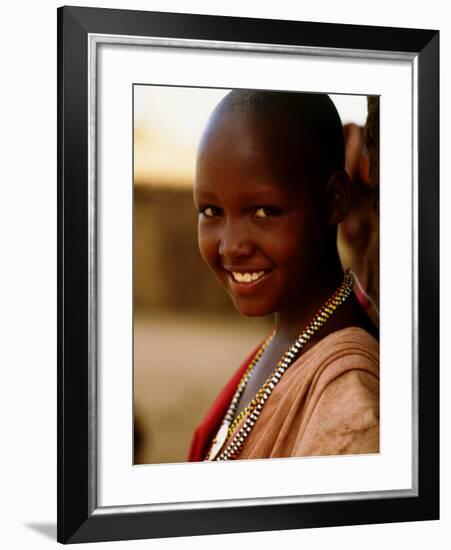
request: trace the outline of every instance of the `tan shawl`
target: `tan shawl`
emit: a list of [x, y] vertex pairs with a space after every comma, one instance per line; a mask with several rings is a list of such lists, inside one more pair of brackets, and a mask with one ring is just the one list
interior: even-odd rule
[[[285, 373], [271, 394], [261, 412], [239, 455], [238, 459], [255, 459], [259, 458], [374, 453], [379, 453], [379, 344], [371, 335], [361, 328], [351, 327], [330, 334], [300, 356]], [[236, 427], [235, 434], [245, 420]]]

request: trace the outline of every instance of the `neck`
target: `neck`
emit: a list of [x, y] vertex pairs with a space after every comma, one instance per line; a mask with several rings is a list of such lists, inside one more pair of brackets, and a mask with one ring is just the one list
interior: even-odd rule
[[[275, 316], [275, 324], [277, 339], [281, 341], [291, 342], [298, 336], [324, 304], [327, 300], [332, 295], [342, 282], [344, 274], [339, 259], [338, 262], [331, 266], [326, 270], [321, 270], [322, 276], [315, 274], [305, 286], [300, 289], [299, 295], [285, 308], [277, 312]], [[333, 318], [327, 321], [327, 325], [332, 324]]]

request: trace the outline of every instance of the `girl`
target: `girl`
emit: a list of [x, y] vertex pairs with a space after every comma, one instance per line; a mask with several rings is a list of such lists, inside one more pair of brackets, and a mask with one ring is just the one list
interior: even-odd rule
[[247, 316], [274, 314], [274, 330], [252, 353], [225, 387], [194, 434], [189, 460], [224, 460], [335, 454], [376, 453], [379, 449], [379, 384], [378, 333], [353, 293], [353, 275], [343, 272], [336, 245], [337, 224], [344, 219], [350, 203], [350, 181], [344, 169], [344, 146], [341, 120], [328, 95], [285, 92], [234, 90], [221, 101], [211, 115], [198, 148], [194, 198], [199, 215], [198, 238], [201, 255], [240, 312]]

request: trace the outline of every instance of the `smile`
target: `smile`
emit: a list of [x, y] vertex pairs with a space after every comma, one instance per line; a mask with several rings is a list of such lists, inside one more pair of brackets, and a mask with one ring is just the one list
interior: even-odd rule
[[248, 284], [258, 280], [259, 279], [265, 274], [265, 271], [260, 271], [256, 272], [244, 272], [246, 273], [238, 272], [232, 272], [233, 279], [237, 282], [239, 283], [243, 283]]
[[264, 285], [273, 270], [266, 270], [252, 271], [254, 270], [236, 272], [238, 271], [228, 271], [229, 283], [229, 288], [234, 295], [244, 297], [253, 295], [261, 290], [262, 285]]

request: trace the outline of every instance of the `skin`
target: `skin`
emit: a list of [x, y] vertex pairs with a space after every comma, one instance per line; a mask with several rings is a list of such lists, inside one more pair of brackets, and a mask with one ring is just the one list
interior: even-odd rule
[[[249, 402], [273, 370], [279, 359], [326, 300], [343, 281], [343, 273], [336, 245], [337, 224], [345, 217], [350, 201], [350, 183], [346, 172], [340, 170], [331, 174], [327, 182], [317, 182], [314, 172], [314, 155], [287, 147], [286, 130], [282, 122], [275, 128], [254, 115], [246, 116], [220, 112], [211, 119], [199, 146], [193, 199], [199, 212], [198, 237], [200, 253], [218, 281], [228, 293], [239, 311], [248, 317], [274, 314], [276, 334], [257, 366], [242, 396], [237, 413]], [[377, 337], [377, 331], [353, 295], [321, 329], [303, 350], [310, 347], [329, 333], [350, 326], [361, 326]], [[266, 272], [262, 278], [250, 284], [235, 282], [231, 272]]]

